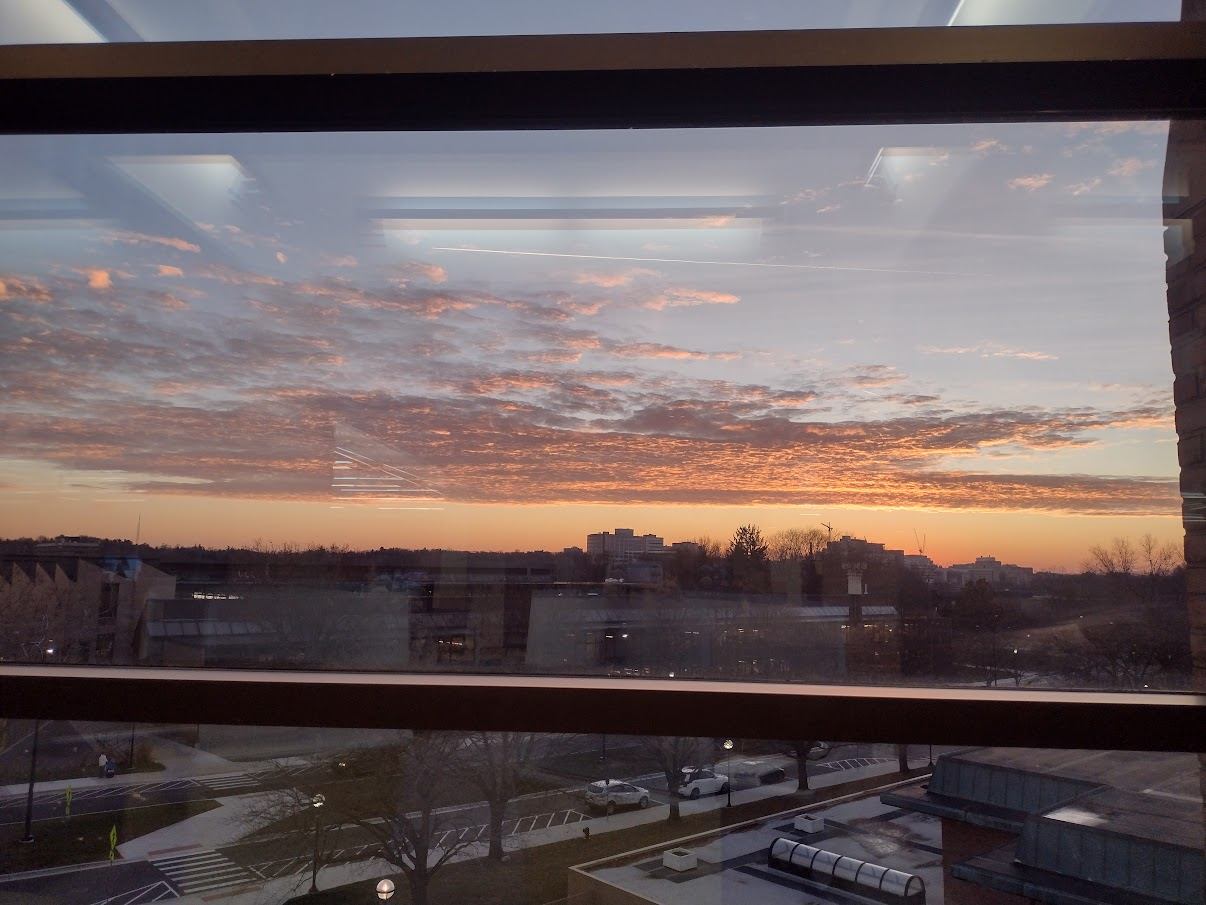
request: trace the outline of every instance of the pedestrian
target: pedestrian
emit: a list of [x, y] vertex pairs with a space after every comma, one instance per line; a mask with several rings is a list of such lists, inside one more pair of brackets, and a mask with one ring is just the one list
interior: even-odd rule
[[106, 768], [108, 763], [108, 759], [106, 754], [103, 751], [98, 758], [98, 770], [100, 778], [104, 778], [106, 774]]

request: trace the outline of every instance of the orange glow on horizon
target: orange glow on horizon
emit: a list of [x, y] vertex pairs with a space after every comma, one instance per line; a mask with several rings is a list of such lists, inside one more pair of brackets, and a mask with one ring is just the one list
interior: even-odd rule
[[60, 498], [5, 503], [0, 510], [6, 525], [20, 525], [22, 536], [73, 534], [132, 539], [140, 521], [142, 542], [154, 545], [248, 546], [257, 541], [311, 545], [347, 545], [353, 549], [426, 548], [511, 552], [585, 547], [586, 534], [623, 527], [664, 537], [667, 544], [707, 536], [725, 543], [740, 525], [753, 523], [767, 536], [785, 528], [832, 526], [834, 538], [847, 534], [915, 555], [921, 540], [925, 554], [943, 567], [988, 555], [1040, 571], [1080, 571], [1091, 547], [1121, 536], [1135, 538], [1145, 533], [1180, 545], [1183, 533], [1179, 517], [1062, 515], [1049, 513], [770, 506], [536, 505], [470, 505], [438, 501], [340, 505], [336, 502], [237, 500], [203, 497], [123, 494], [89, 503]]

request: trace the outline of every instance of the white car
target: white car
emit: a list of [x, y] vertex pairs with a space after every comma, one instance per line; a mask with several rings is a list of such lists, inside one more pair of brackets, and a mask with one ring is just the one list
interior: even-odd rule
[[684, 767], [682, 771], [682, 778], [677, 792], [680, 796], [696, 799], [705, 794], [725, 794], [729, 788], [729, 776], [707, 769], [692, 767]]
[[592, 808], [603, 811], [610, 816], [619, 807], [631, 807], [648, 808], [650, 801], [649, 790], [618, 780], [601, 780], [588, 785], [584, 796], [586, 804]]

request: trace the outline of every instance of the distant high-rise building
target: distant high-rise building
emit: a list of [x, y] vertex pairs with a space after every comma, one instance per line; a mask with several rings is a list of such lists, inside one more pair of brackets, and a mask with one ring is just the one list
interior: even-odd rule
[[650, 534], [636, 536], [633, 529], [625, 528], [618, 528], [612, 533], [607, 531], [587, 535], [587, 553], [591, 555], [607, 555], [617, 559], [628, 559], [665, 552], [666, 548], [663, 538]]

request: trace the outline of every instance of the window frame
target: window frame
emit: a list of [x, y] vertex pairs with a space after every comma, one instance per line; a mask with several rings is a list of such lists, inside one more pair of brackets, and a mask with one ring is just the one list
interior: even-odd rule
[[[52, 134], [256, 131], [596, 129], [1124, 119], [1206, 118], [1206, 24], [1202, 23], [603, 35], [15, 46], [0, 47], [0, 83], [5, 99], [0, 134]], [[387, 674], [73, 667], [0, 664], [0, 715], [19, 718], [315, 726], [483, 729], [777, 738], [806, 725], [810, 736], [869, 741], [1199, 751], [1206, 736], [1206, 694], [1137, 693], [778, 684], [507, 675]]]

